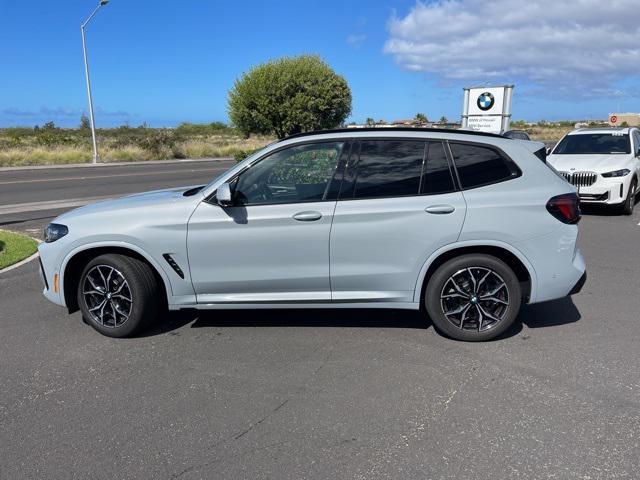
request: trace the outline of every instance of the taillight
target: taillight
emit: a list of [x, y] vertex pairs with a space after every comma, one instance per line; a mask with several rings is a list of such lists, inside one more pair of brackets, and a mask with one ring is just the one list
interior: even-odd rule
[[579, 205], [579, 196], [575, 193], [568, 193], [552, 197], [547, 203], [546, 207], [550, 214], [565, 224], [574, 224], [578, 223], [581, 217]]

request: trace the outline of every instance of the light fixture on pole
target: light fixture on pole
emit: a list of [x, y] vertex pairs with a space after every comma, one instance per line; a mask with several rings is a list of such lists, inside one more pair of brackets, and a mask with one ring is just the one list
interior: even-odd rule
[[90, 124], [92, 136], [93, 152], [93, 164], [97, 163], [99, 159], [98, 152], [95, 128], [93, 106], [87, 54], [85, 34], [85, 28], [90, 21], [96, 14], [101, 7], [107, 4], [109, 0], [101, 0], [100, 2], [90, 15], [81, 25], [82, 42], [85, 72], [89, 109]]

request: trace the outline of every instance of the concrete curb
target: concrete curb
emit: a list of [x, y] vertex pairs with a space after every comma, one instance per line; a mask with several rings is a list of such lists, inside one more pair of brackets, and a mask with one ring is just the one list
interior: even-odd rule
[[93, 164], [89, 163], [77, 164], [47, 165], [18, 166], [12, 167], [0, 167], [0, 172], [9, 171], [38, 170], [53, 169], [86, 168], [95, 168], [121, 166], [149, 165], [158, 164], [164, 165], [168, 164], [199, 163], [217, 161], [234, 161], [233, 157], [215, 157], [213, 158], [189, 159], [157, 160], [126, 162], [114, 162]]

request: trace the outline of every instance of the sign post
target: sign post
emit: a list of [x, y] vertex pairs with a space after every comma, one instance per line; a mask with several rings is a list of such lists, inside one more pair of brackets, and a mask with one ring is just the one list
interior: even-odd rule
[[507, 85], [496, 87], [478, 87], [464, 88], [463, 110], [462, 117], [462, 128], [494, 133], [501, 133], [509, 129], [511, 118], [511, 109], [513, 89], [514, 85]]

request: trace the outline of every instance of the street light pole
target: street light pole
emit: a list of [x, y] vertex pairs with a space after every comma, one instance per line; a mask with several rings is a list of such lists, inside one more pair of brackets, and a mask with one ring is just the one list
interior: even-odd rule
[[107, 4], [109, 0], [101, 0], [97, 6], [87, 19], [81, 24], [81, 29], [83, 53], [85, 70], [86, 83], [89, 107], [90, 127], [91, 127], [93, 150], [93, 163], [96, 164], [99, 159], [96, 136], [91, 88], [86, 44], [85, 29], [87, 25], [96, 14], [101, 7]]

